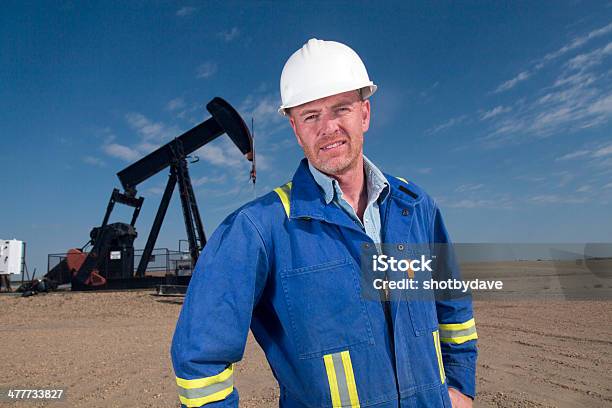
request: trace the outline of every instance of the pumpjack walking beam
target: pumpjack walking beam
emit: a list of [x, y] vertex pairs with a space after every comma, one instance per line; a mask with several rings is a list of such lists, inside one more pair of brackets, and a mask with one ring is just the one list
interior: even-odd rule
[[207, 104], [208, 111], [212, 114], [211, 118], [196, 126], [167, 144], [159, 148], [121, 171], [117, 175], [126, 193], [135, 196], [136, 192], [136, 186], [170, 165], [174, 157], [172, 151], [180, 142], [184, 154], [188, 155], [226, 132], [244, 155], [251, 153], [251, 135], [246, 125], [240, 116], [229, 103], [218, 97]]

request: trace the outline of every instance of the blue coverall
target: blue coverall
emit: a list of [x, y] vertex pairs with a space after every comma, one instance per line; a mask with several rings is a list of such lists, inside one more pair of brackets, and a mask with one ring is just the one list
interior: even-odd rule
[[[238, 392], [233, 384], [235, 363], [242, 359], [249, 327], [264, 352], [280, 388], [279, 406], [287, 408], [318, 407], [451, 407], [448, 391], [449, 385], [471, 397], [475, 396], [476, 334], [470, 298], [423, 301], [376, 301], [365, 298], [361, 293], [360, 264], [363, 249], [374, 242], [340, 207], [326, 203], [304, 159], [289, 183], [245, 205], [226, 218], [211, 237], [198, 260], [176, 328], [171, 351], [181, 402], [184, 406], [238, 407]], [[436, 204], [420, 187], [385, 174], [390, 184], [390, 194], [380, 207], [383, 242], [404, 244], [449, 243], [447, 232]]]

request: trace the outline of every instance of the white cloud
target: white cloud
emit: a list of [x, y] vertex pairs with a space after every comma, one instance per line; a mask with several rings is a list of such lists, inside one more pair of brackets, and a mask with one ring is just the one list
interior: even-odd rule
[[419, 96], [424, 99], [430, 99], [430, 98], [435, 90], [439, 85], [439, 81], [436, 81], [433, 85], [424, 90], [419, 93]]
[[238, 168], [244, 168], [246, 163], [249, 163], [244, 157], [241, 152], [227, 136], [224, 136], [221, 140], [210, 143], [197, 150], [195, 154], [211, 164], [225, 167]]
[[598, 64], [602, 62], [603, 59], [612, 53], [612, 41], [604, 47], [599, 48], [587, 53], [581, 54], [574, 57], [567, 62], [567, 67], [574, 70], [579, 70], [583, 71], [586, 69]]
[[185, 101], [180, 96], [169, 101], [166, 106], [166, 109], [170, 111], [175, 111], [181, 109], [185, 107]]
[[544, 194], [540, 195], [536, 195], [528, 198], [527, 201], [533, 203], [542, 205], [551, 204], [580, 204], [585, 203], [589, 201], [586, 197], [577, 198], [570, 195], [568, 196], [562, 196], [554, 194]]
[[421, 168], [417, 169], [417, 172], [421, 174], [431, 174], [432, 170], [432, 168], [428, 167], [424, 168]]
[[[176, 112], [176, 117], [183, 120], [188, 121], [194, 125], [199, 123], [203, 120], [201, 116], [206, 109], [200, 104], [194, 104], [189, 107], [186, 107]], [[196, 114], [197, 111], [200, 114]]]
[[226, 42], [230, 42], [235, 39], [240, 35], [240, 31], [237, 27], [233, 27], [229, 30], [224, 30], [217, 34], [217, 36], [224, 40]]
[[426, 131], [427, 134], [435, 134], [453, 127], [462, 123], [467, 119], [467, 115], [463, 115], [456, 117], [452, 118], [441, 124], [431, 128]]
[[[537, 99], [533, 105], [537, 108], [545, 108], [548, 106], [563, 105], [567, 105], [571, 104], [576, 105], [584, 102], [588, 99], [597, 96], [597, 91], [588, 86], [594, 81], [586, 81], [577, 83], [573, 80], [568, 80], [564, 77], [557, 79], [553, 87], [555, 90], [547, 93]], [[568, 85], [564, 89], [562, 85]], [[561, 91], [556, 89], [562, 87]]]
[[162, 146], [162, 143], [151, 143], [144, 141], [136, 145], [137, 150], [144, 154], [147, 154], [153, 151]]
[[599, 166], [597, 167], [603, 168], [606, 174], [612, 174], [612, 157], [608, 158], [607, 158], [596, 163]]
[[[559, 77], [555, 82], [552, 87], [555, 88], [565, 86], [563, 85], [585, 87], [593, 83], [598, 78], [591, 73], [579, 72], [577, 73], [572, 73], [571, 75]], [[546, 102], [546, 100], [542, 100], [541, 102]]]
[[511, 140], [515, 141], [533, 136], [544, 137], [578, 131], [587, 128], [591, 128], [605, 124], [612, 120], [612, 76], [608, 73], [596, 72], [598, 65], [593, 62], [609, 52], [612, 56], [612, 45], [600, 48], [596, 53], [582, 54], [592, 56], [580, 60], [584, 61], [580, 66], [575, 58], [573, 63], [559, 64], [557, 77], [553, 77], [552, 85], [543, 87], [539, 90], [530, 92], [527, 98], [517, 101], [512, 107], [512, 112], [491, 123], [490, 135], [483, 139], [494, 145], [503, 143]]
[[287, 120], [277, 112], [280, 105], [280, 100], [277, 95], [267, 94], [263, 95], [248, 95], [240, 105], [239, 110], [242, 112], [245, 119], [246, 120], [252, 117], [257, 121], [267, 123], [277, 123], [284, 122]]
[[566, 154], [556, 159], [556, 161], [560, 161], [573, 159], [583, 157], [588, 155], [592, 152], [588, 150], [579, 150], [574, 152]]
[[480, 120], [486, 120], [494, 117], [501, 114], [506, 113], [511, 111], [513, 109], [510, 107], [505, 107], [500, 105], [488, 111], [484, 112], [481, 116]]
[[605, 146], [604, 146], [594, 151], [592, 155], [593, 157], [598, 158], [610, 155], [612, 155], [612, 144], [609, 145]]
[[115, 143], [111, 143], [104, 146], [102, 148], [105, 153], [112, 157], [118, 158], [125, 161], [134, 161], [140, 158], [141, 154], [137, 151], [127, 146]]
[[[266, 147], [266, 151], [271, 152], [286, 151], [292, 149], [299, 149], [298, 144], [292, 130], [288, 129], [287, 130], [286, 134], [282, 134], [281, 138], [276, 138], [273, 141], [265, 142]], [[258, 133], [255, 138], [255, 150], [259, 156], [260, 151], [261, 143]], [[280, 129], [284, 129], [289, 126], [278, 127]], [[259, 161], [259, 157], [258, 155], [257, 161]]]
[[612, 144], [605, 144], [598, 147], [594, 149], [584, 149], [569, 153], [555, 160], [559, 161], [568, 160], [579, 158], [588, 157], [594, 159], [601, 159], [606, 157], [612, 155]]
[[587, 109], [588, 113], [593, 114], [597, 114], [608, 115], [612, 114], [612, 94], [601, 97], [594, 101]]
[[546, 178], [545, 177], [537, 176], [532, 176], [525, 175], [521, 176], [518, 176], [514, 178], [517, 180], [522, 180], [532, 182], [541, 182], [546, 180]]
[[268, 155], [266, 154], [256, 150], [256, 159], [255, 157], [256, 163], [256, 171], [261, 170], [265, 170], [270, 168]]
[[576, 175], [568, 171], [559, 171], [561, 172], [557, 172], [553, 173], [553, 175], [559, 177], [559, 187], [563, 187], [570, 183], [571, 182], [576, 178]]
[[112, 157], [127, 161], [135, 161], [166, 143], [172, 138], [179, 135], [181, 132], [177, 127], [168, 125], [162, 122], [156, 122], [139, 113], [132, 112], [125, 115], [125, 119], [129, 127], [135, 130], [140, 138], [139, 141], [129, 146], [113, 142], [115, 138], [107, 140], [102, 149], [106, 154]]
[[90, 156], [84, 156], [82, 159], [83, 162], [87, 164], [93, 165], [94, 166], [103, 167], [107, 164], [101, 159], [96, 157]]
[[576, 189], [576, 192], [583, 193], [590, 192], [592, 188], [591, 187], [590, 185], [585, 185]]
[[[583, 36], [577, 37], [556, 51], [547, 54], [543, 57], [530, 69], [524, 70], [513, 78], [500, 84], [493, 93], [498, 93], [506, 91], [514, 87], [519, 83], [526, 80], [553, 60], [558, 58], [586, 44], [591, 40], [612, 32], [612, 23], [594, 30]], [[605, 47], [590, 55], [586, 54], [581, 56], [577, 56], [574, 62], [569, 66], [580, 66], [587, 62], [592, 62], [610, 50]]]
[[[287, 130], [288, 126], [288, 120], [277, 112], [280, 102], [279, 94], [268, 94], [264, 92], [256, 92], [247, 96], [238, 107], [238, 110], [250, 128], [252, 117], [254, 120], [254, 125], [256, 144], [256, 149], [261, 146], [261, 142], [267, 142], [270, 137], [282, 130]], [[271, 144], [269, 148], [275, 148]], [[262, 86], [261, 89], [266, 89]]]
[[537, 67], [540, 68], [546, 63], [563, 55], [570, 51], [578, 48], [584, 45], [591, 40], [599, 37], [608, 33], [612, 32], [612, 23], [605, 26], [594, 30], [583, 36], [577, 37], [568, 44], [562, 47], [556, 51], [545, 55], [540, 62]]
[[163, 187], [151, 187], [146, 190], [148, 194], [153, 195], [162, 195], [165, 190], [165, 188]]
[[485, 184], [464, 184], [459, 186], [458, 186], [455, 191], [460, 193], [464, 192], [473, 191], [481, 189], [484, 185]]
[[228, 177], [224, 174], [217, 177], [203, 176], [204, 177], [196, 178], [192, 179], [192, 184], [196, 187], [201, 186], [207, 184], [216, 184], [223, 183], [227, 178]]
[[139, 135], [143, 137], [145, 141], [159, 141], [171, 138], [178, 134], [178, 129], [174, 127], [170, 127], [161, 122], [155, 122], [149, 119], [141, 113], [127, 113], [125, 118], [129, 125], [131, 127], [137, 131]]
[[612, 182], [606, 184], [601, 188], [606, 189], [612, 189]]
[[528, 79], [532, 74], [528, 71], [525, 71], [521, 72], [515, 77], [509, 80], [504, 82], [498, 86], [494, 92], [494, 93], [498, 93], [503, 92], [510, 89], [514, 87], [519, 83]]
[[102, 128], [98, 128], [94, 130], [96, 138], [100, 139], [102, 140], [104, 144], [112, 143], [116, 138], [116, 136], [112, 131], [110, 127], [106, 127]]
[[183, 6], [185, 7], [181, 7], [176, 13], [176, 16], [183, 17], [185, 17], [193, 14], [198, 10], [194, 7], [188, 6]]
[[196, 78], [201, 78], [205, 79], [210, 77], [214, 75], [217, 71], [217, 64], [212, 62], [205, 62], [198, 67], [196, 73]]
[[495, 199], [472, 199], [450, 200], [437, 200], [446, 207], [452, 208], [465, 209], [489, 208], [502, 209], [512, 209], [512, 201], [506, 197], [503, 197]]
[[555, 125], [559, 125], [572, 120], [575, 119], [575, 111], [572, 107], [568, 106], [562, 106], [557, 109], [546, 111], [541, 113], [536, 116], [532, 125], [531, 124], [531, 129], [536, 131], [542, 131]]

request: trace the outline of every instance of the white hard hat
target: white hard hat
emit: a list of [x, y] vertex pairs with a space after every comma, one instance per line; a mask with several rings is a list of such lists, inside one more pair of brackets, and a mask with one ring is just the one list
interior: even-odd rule
[[370, 97], [378, 87], [370, 80], [364, 64], [356, 52], [349, 47], [339, 42], [319, 40], [312, 38], [303, 47], [295, 52], [287, 61], [281, 74], [280, 85], [282, 104], [278, 111], [282, 114], [286, 115], [285, 109], [297, 106], [312, 101], [329, 96], [353, 90], [360, 90], [363, 99]]

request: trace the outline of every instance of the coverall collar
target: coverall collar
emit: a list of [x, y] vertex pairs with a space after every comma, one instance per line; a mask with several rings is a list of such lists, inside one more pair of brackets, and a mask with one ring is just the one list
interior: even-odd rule
[[305, 157], [300, 163], [293, 177], [290, 200], [291, 204], [290, 218], [312, 218], [326, 220], [324, 209], [327, 205], [325, 198], [308, 167], [308, 162]]
[[[324, 196], [320, 188], [309, 169], [308, 160], [303, 158], [293, 177], [290, 199], [290, 219], [316, 219], [350, 228], [363, 233], [360, 228], [354, 222], [342, 209], [332, 204], [327, 204]], [[396, 185], [401, 182], [398, 180], [392, 180], [391, 176], [385, 175], [389, 182], [390, 192], [389, 196], [402, 201], [407, 205], [414, 205], [415, 200], [408, 196], [404, 193], [396, 190]], [[381, 213], [381, 221], [384, 234], [384, 228], [386, 221], [386, 212], [390, 197], [382, 202], [380, 209]]]

